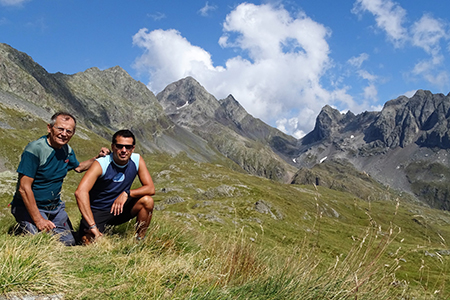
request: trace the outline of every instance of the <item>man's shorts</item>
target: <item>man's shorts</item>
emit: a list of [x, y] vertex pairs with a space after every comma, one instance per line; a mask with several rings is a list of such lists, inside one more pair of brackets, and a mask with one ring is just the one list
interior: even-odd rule
[[[114, 216], [115, 215], [109, 211], [111, 210], [100, 210], [92, 208], [92, 211], [96, 225], [99, 231], [103, 234], [107, 226], [112, 226], [122, 224], [136, 217], [136, 215], [132, 215], [132, 209], [137, 202], [138, 198], [132, 198], [130, 197], [125, 203], [123, 207], [123, 211], [121, 214]], [[89, 227], [88, 223], [82, 217], [80, 224], [79, 233], [80, 238]]]
[[[68, 246], [72, 246], [75, 245], [75, 240], [73, 234], [73, 230], [72, 225], [68, 216], [65, 210], [65, 203], [61, 202], [52, 210], [38, 209], [43, 218], [52, 221], [56, 227], [52, 231], [53, 234], [58, 234], [58, 237], [61, 242]], [[25, 206], [12, 206], [11, 211], [19, 225], [19, 233], [28, 233], [35, 234], [39, 232], [37, 228], [27, 210]]]

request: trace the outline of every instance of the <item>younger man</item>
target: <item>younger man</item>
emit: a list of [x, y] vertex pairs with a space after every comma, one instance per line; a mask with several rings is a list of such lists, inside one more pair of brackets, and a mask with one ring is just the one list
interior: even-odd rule
[[[75, 193], [78, 205], [82, 215], [79, 232], [82, 242], [86, 244], [101, 236], [107, 225], [116, 225], [124, 223], [136, 217], [137, 221], [137, 240], [144, 238], [152, 217], [154, 203], [151, 196], [155, 194], [155, 188], [151, 177], [143, 159], [139, 154], [133, 153], [135, 148], [135, 138], [132, 132], [128, 130], [120, 130], [113, 135], [111, 147], [112, 153], [108, 156], [97, 159], [82, 179]], [[137, 174], [142, 186], [136, 189], [129, 190]]]

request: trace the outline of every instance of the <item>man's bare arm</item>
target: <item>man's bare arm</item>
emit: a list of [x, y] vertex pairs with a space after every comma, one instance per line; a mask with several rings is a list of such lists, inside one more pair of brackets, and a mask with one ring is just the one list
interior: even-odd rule
[[155, 194], [155, 187], [153, 181], [149, 172], [146, 166], [144, 159], [140, 156], [139, 167], [138, 176], [142, 186], [137, 189], [131, 190], [130, 191], [130, 196], [136, 198], [141, 197], [146, 195], [151, 196]]
[[110, 151], [108, 148], [104, 147], [102, 147], [97, 156], [85, 161], [81, 162], [78, 167], [74, 169], [77, 173], [80, 173], [85, 171], [88, 170], [97, 158], [106, 156], [107, 155], [111, 152]]
[[22, 198], [26, 208], [34, 223], [39, 231], [50, 231], [56, 227], [54, 223], [46, 219], [41, 215], [37, 206], [32, 187], [34, 180], [33, 178], [20, 174], [19, 181], [19, 192]]
[[[84, 219], [86, 220], [87, 224], [91, 227], [95, 225], [95, 221], [93, 215], [90, 205], [89, 193], [96, 181], [98, 177], [100, 177], [102, 173], [102, 169], [99, 162], [94, 162], [92, 165], [83, 177], [78, 186], [77, 190], [75, 191], [75, 195], [79, 209]], [[101, 236], [101, 233], [97, 230], [99, 229], [95, 227], [90, 229], [91, 233], [96, 237]]]

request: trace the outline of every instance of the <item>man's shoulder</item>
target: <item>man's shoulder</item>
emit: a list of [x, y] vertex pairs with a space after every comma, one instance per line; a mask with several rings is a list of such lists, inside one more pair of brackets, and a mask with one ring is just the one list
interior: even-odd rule
[[26, 147], [27, 148], [31, 148], [42, 147], [43, 145], [47, 145], [47, 143], [45, 139], [45, 136], [41, 136], [41, 137], [28, 143]]
[[41, 153], [52, 151], [52, 149], [48, 144], [45, 136], [43, 136], [38, 139], [30, 142], [31, 143], [28, 143], [24, 150], [24, 152], [28, 152], [33, 154], [38, 155]]
[[138, 170], [139, 166], [140, 155], [136, 153], [132, 153], [130, 159], [136, 166], [136, 170], [137, 168]]
[[112, 154], [108, 155], [105, 155], [107, 156], [97, 158], [96, 160], [100, 165], [102, 169], [102, 174], [103, 176], [106, 171], [106, 170], [111, 163], [112, 161]]

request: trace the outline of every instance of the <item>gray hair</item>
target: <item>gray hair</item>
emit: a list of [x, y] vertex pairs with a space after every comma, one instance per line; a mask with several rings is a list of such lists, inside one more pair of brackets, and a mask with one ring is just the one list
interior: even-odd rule
[[76, 127], [76, 124], [77, 122], [75, 117], [71, 114], [67, 112], [61, 111], [59, 111], [52, 116], [49, 124], [53, 127], [56, 122], [57, 117], [62, 116], [64, 120], [66, 120], [73, 119], [75, 124], [74, 129], [75, 131]]

